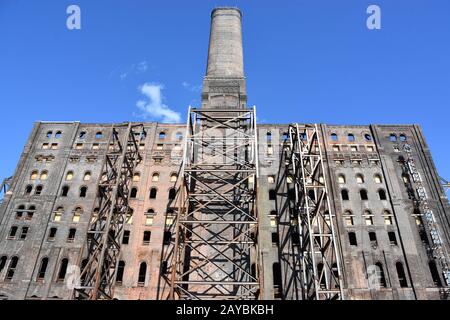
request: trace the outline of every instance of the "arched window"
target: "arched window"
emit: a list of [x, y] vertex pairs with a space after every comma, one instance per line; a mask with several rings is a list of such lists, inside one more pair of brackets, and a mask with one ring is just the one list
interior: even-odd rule
[[33, 217], [36, 210], [36, 207], [34, 205], [30, 205], [27, 211], [26, 221], [27, 220], [31, 220]]
[[381, 175], [377, 174], [375, 174], [374, 177], [374, 182], [377, 184], [381, 184], [382, 182], [382, 180]]
[[96, 133], [96, 139], [100, 139], [103, 138], [103, 133], [100, 131]]
[[84, 131], [80, 132], [79, 137], [79, 139], [85, 139], [86, 135], [86, 133], [87, 132]]
[[44, 170], [45, 171], [42, 171], [40, 176], [40, 180], [47, 180], [48, 176], [48, 171]]
[[69, 186], [63, 186], [61, 194], [62, 197], [67, 197], [69, 192]]
[[401, 262], [397, 262], [396, 264], [396, 268], [399, 281], [401, 287], [406, 287], [408, 286], [406, 276], [404, 270], [403, 265]]
[[160, 177], [159, 173], [153, 173], [152, 178], [152, 182], [158, 182]]
[[391, 142], [396, 142], [397, 140], [397, 136], [394, 134], [390, 134], [389, 139]]
[[349, 135], [348, 133], [348, 141], [352, 142], [355, 141], [355, 136], [354, 135], [350, 133]]
[[35, 170], [31, 172], [30, 179], [32, 180], [36, 180], [38, 176], [38, 172], [39, 171]]
[[143, 245], [148, 245], [150, 243], [151, 237], [151, 231], [147, 231], [149, 230], [145, 231], [144, 230], [143, 237]]
[[341, 174], [339, 174], [338, 177], [338, 183], [341, 184], [345, 184], [346, 182], [346, 180], [345, 175]]
[[51, 138], [53, 134], [53, 132], [52, 131], [48, 131], [46, 134], [46, 138]]
[[176, 191], [175, 188], [172, 188], [169, 190], [168, 199], [171, 200], [175, 199], [176, 195]]
[[145, 220], [146, 218], [145, 223], [147, 225], [152, 225], [153, 223], [154, 218], [155, 214], [155, 211], [152, 209], [148, 209], [146, 213]]
[[378, 189], [379, 199], [382, 200], [387, 200], [386, 191], [382, 189], [380, 189], [379, 191]]
[[371, 135], [369, 134], [365, 134], [364, 137], [366, 141], [371, 141], [372, 139]]
[[65, 258], [61, 261], [59, 270], [57, 280], [58, 282], [62, 282], [66, 279], [65, 278], [67, 272], [68, 262], [69, 262], [67, 258]]
[[150, 199], [155, 199], [157, 195], [157, 189], [155, 188], [151, 188], [150, 193]]
[[40, 195], [42, 194], [43, 186], [40, 185], [36, 187], [35, 191], [35, 195]]
[[266, 140], [268, 143], [272, 142], [272, 133], [271, 132], [267, 132], [266, 136]]
[[75, 222], [79, 222], [82, 214], [83, 214], [83, 209], [80, 207], [76, 207], [73, 212], [73, 216], [72, 221]]
[[183, 134], [179, 132], [177, 132], [176, 135], [176, 140], [181, 141], [183, 138]]
[[268, 183], [271, 184], [275, 183], [275, 177], [273, 175], [269, 175], [267, 178]]
[[91, 179], [91, 173], [92, 172], [89, 171], [85, 172], [83, 179], [85, 181], [90, 181]]
[[119, 261], [117, 271], [116, 279], [116, 283], [121, 284], [123, 280], [123, 278], [125, 266], [126, 265], [124, 261], [120, 260], [122, 261]]
[[5, 281], [10, 281], [13, 279], [15, 271], [16, 270], [19, 259], [19, 258], [15, 256], [13, 257], [12, 257], [8, 267], [7, 273], [6, 274]]
[[282, 292], [282, 278], [281, 267], [279, 263], [274, 263], [272, 267], [273, 277], [273, 282], [274, 298], [277, 299], [281, 299], [283, 295]]
[[30, 195], [32, 193], [33, 187], [32, 185], [27, 185], [25, 189], [25, 193], [26, 195]]
[[331, 140], [333, 141], [337, 141], [338, 139], [338, 135], [336, 133], [332, 133], [331, 136]]
[[353, 226], [354, 224], [354, 220], [352, 212], [348, 210], [347, 209], [344, 213], [344, 220], [347, 226]]
[[134, 173], [133, 176], [133, 182], [140, 182], [140, 177], [141, 179], [140, 173]]
[[79, 197], [83, 198], [87, 196], [86, 195], [88, 190], [89, 189], [85, 186], [81, 187], [80, 190]]
[[369, 237], [370, 243], [373, 248], [376, 248], [378, 246], [376, 234], [375, 232], [369, 232]]
[[57, 228], [53, 227], [51, 228], [50, 229], [49, 234], [47, 240], [48, 241], [53, 241], [55, 238], [57, 232]]
[[348, 201], [349, 199], [349, 194], [347, 189], [342, 189], [341, 192], [341, 197], [343, 201]]
[[407, 141], [407, 139], [406, 135], [402, 134], [399, 136], [400, 140], [400, 141], [405, 142], [403, 141]]
[[21, 219], [23, 215], [25, 208], [25, 206], [24, 205], [20, 205], [16, 210], [16, 216], [15, 214], [16, 219]]
[[46, 257], [42, 259], [41, 260], [40, 266], [39, 268], [37, 277], [36, 281], [43, 281], [45, 277], [48, 264], [48, 260], [50, 260]]
[[164, 140], [166, 137], [166, 133], [164, 132], [160, 132], [159, 134], [159, 138], [160, 140]]
[[364, 176], [361, 174], [357, 174], [356, 177], [356, 181], [359, 185], [360, 184], [364, 183]]
[[61, 221], [63, 213], [64, 213], [64, 208], [62, 207], [58, 207], [55, 211], [54, 215], [54, 219], [52, 219], [56, 222], [57, 222]]
[[71, 228], [70, 230], [69, 228], [69, 233], [67, 238], [67, 242], [73, 242], [75, 238], [76, 234], [76, 230], [75, 228]]
[[376, 270], [376, 274], [378, 281], [379, 285], [382, 287], [386, 287], [386, 279], [384, 273], [383, 267], [381, 263], [379, 262], [378, 261], [375, 265]]
[[66, 175], [66, 181], [70, 181], [73, 180], [73, 171], [68, 171]]
[[176, 182], [178, 177], [177, 173], [172, 173], [170, 177], [170, 182]]
[[145, 262], [143, 262], [140, 264], [139, 271], [138, 282], [138, 286], [144, 286], [145, 284], [146, 277], [147, 265]]
[[130, 194], [130, 198], [135, 199], [137, 197], [138, 189], [135, 187], [134, 186], [131, 190]]
[[56, 140], [57, 139], [60, 139], [62, 135], [62, 132], [61, 131], [57, 131], [55, 135]]
[[360, 191], [360, 196], [361, 200], [368, 200], [368, 196], [367, 191], [368, 190], [362, 189]]

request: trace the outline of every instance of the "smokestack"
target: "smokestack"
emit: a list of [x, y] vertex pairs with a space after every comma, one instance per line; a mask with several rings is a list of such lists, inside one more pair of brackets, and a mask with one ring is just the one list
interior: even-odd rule
[[239, 9], [235, 8], [217, 8], [212, 11], [208, 58], [206, 77], [228, 77], [239, 78], [244, 77], [243, 62], [242, 29], [242, 15]]
[[215, 8], [211, 14], [211, 22], [207, 68], [206, 77], [204, 78], [202, 96], [202, 108], [229, 109], [239, 109], [246, 108], [247, 97], [246, 94], [246, 87], [244, 75], [242, 33], [242, 15], [240, 10], [236, 8]]

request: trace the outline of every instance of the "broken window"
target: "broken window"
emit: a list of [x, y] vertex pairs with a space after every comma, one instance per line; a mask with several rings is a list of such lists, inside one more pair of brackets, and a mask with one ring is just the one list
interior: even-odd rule
[[66, 279], [65, 278], [67, 272], [68, 262], [69, 262], [67, 258], [63, 258], [60, 264], [60, 268], [58, 274], [57, 280], [58, 282], [62, 282]]
[[406, 135], [402, 134], [401, 134], [399, 138], [401, 139], [399, 140], [403, 142], [407, 140]]
[[79, 197], [83, 198], [86, 197], [86, 196], [88, 189], [86, 186], [84, 186], [80, 188], [80, 192]]
[[125, 245], [129, 244], [130, 235], [130, 231], [129, 230], [125, 230], [123, 236], [122, 240], [122, 244], [126, 244]]
[[117, 284], [121, 284], [123, 280], [124, 271], [125, 267], [125, 262], [121, 260], [122, 261], [119, 261], [117, 270], [116, 281]]
[[360, 196], [361, 200], [368, 200], [368, 196], [367, 191], [368, 190], [362, 189], [360, 191]]
[[20, 233], [20, 238], [21, 240], [25, 240], [27, 236], [29, 229], [29, 227], [22, 227], [21, 234]]
[[140, 265], [139, 270], [138, 282], [138, 286], [144, 286], [145, 284], [147, 268], [147, 264], [144, 262], [143, 261]]
[[12, 226], [10, 229], [9, 236], [8, 234], [8, 239], [14, 239], [17, 233], [18, 227], [16, 226]]
[[343, 201], [348, 201], [349, 199], [349, 195], [348, 190], [344, 189], [342, 189], [341, 192], [341, 197]]
[[55, 238], [57, 232], [57, 228], [53, 227], [50, 230], [47, 240], [49, 241], [53, 241]]
[[75, 238], [76, 234], [76, 230], [75, 228], [71, 228], [69, 231], [68, 238], [67, 237], [67, 242], [73, 242]]
[[376, 248], [378, 246], [376, 234], [375, 232], [369, 232], [369, 237], [370, 243], [372, 247], [372, 248]]
[[130, 194], [130, 198], [135, 199], [137, 197], [138, 189], [135, 187], [134, 186], [131, 190]]
[[143, 245], [146, 245], [150, 244], [151, 235], [151, 231], [144, 231], [143, 238]]
[[86, 133], [87, 132], [84, 131], [80, 132], [79, 137], [79, 139], [85, 139], [86, 135]]
[[155, 188], [151, 188], [150, 193], [150, 194], [149, 198], [151, 199], [155, 199], [157, 195], [157, 189]]
[[381, 263], [379, 262], [378, 261], [375, 265], [376, 269], [376, 274], [378, 281], [379, 285], [382, 287], [386, 287], [386, 279], [384, 273], [383, 267]]
[[353, 246], [357, 246], [357, 241], [356, 234], [354, 232], [350, 232], [348, 233], [349, 241], [350, 245]]
[[396, 268], [399, 281], [401, 287], [408, 287], [408, 285], [406, 277], [404, 270], [403, 265], [401, 262], [397, 262], [396, 264]]
[[28, 185], [27, 187], [26, 185], [25, 192], [26, 195], [30, 195], [32, 192], [33, 187], [32, 185]]
[[44, 258], [42, 258], [38, 272], [38, 274], [36, 280], [37, 281], [43, 281], [45, 277], [48, 264], [48, 260], [50, 260], [46, 257]]
[[35, 195], [40, 195], [42, 194], [43, 186], [40, 185], [36, 187], [35, 191]]
[[397, 246], [398, 244], [395, 232], [388, 232], [388, 237], [391, 245], [393, 246]]
[[168, 199], [171, 200], [175, 199], [176, 195], [176, 189], [174, 188], [172, 188], [169, 190]]
[[366, 141], [371, 141], [372, 139], [371, 135], [369, 134], [365, 134], [364, 136]]

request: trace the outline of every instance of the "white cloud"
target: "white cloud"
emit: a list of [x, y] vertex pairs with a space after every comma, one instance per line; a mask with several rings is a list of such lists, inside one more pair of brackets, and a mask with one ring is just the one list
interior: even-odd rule
[[146, 83], [141, 86], [137, 89], [148, 99], [144, 100], [142, 99], [136, 102], [136, 106], [141, 112], [140, 116], [146, 119], [160, 120], [164, 123], [181, 123], [181, 118], [180, 113], [170, 109], [168, 106], [163, 103], [164, 97], [162, 94], [164, 87], [162, 84], [154, 83]]
[[[125, 80], [128, 77], [133, 74], [138, 75], [144, 73], [148, 70], [149, 66], [147, 61], [142, 61], [136, 64], [133, 64], [121, 70], [119, 76], [121, 80]], [[115, 71], [111, 72], [114, 73]]]

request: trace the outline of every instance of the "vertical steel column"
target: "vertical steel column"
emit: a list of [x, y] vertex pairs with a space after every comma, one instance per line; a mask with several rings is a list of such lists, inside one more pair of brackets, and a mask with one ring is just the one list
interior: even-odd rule
[[87, 233], [87, 262], [85, 266], [81, 266], [81, 278], [84, 282], [74, 290], [74, 299], [105, 300], [113, 299], [114, 294], [114, 287], [121, 242], [126, 215], [130, 213], [128, 201], [133, 174], [137, 165], [142, 159], [139, 153], [139, 146], [141, 139], [145, 137], [144, 125], [127, 123], [127, 124], [113, 126], [102, 172], [98, 186], [97, 195], [92, 212], [92, 216]]
[[333, 215], [331, 209], [324, 167], [321, 143], [317, 125], [305, 125], [301, 128], [298, 124], [294, 124], [289, 127], [289, 137], [288, 146], [285, 152], [289, 153], [286, 158], [287, 179], [289, 193], [293, 194], [291, 201], [294, 201], [291, 219], [296, 220], [292, 225], [297, 226], [300, 239], [298, 251], [303, 282], [302, 295], [304, 300], [329, 300], [344, 299], [339, 252], [337, 246], [337, 239], [334, 229]]
[[169, 253], [171, 265], [166, 280], [170, 282], [168, 299], [211, 299], [258, 299], [260, 290], [257, 240], [258, 234], [258, 223], [256, 203], [257, 152], [256, 135], [256, 118], [254, 109], [190, 109], [188, 120], [183, 167], [184, 183], [181, 187], [180, 198], [174, 237], [170, 239], [170, 249], [165, 250]]

